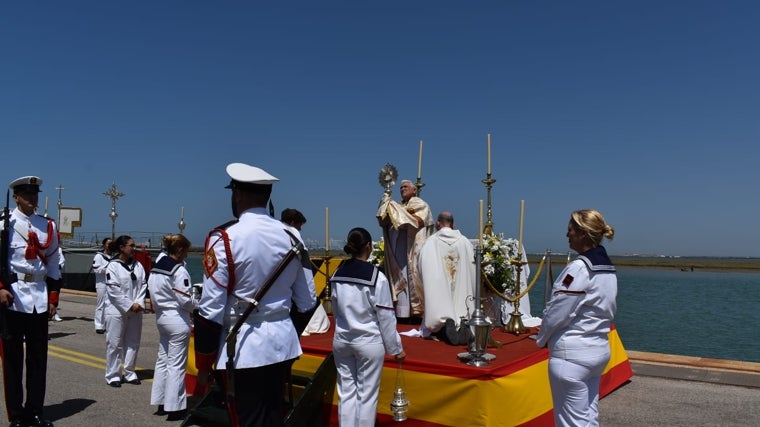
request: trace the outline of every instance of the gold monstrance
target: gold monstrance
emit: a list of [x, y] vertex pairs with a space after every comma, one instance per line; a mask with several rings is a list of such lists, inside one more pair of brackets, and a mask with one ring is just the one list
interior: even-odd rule
[[386, 163], [386, 165], [380, 170], [378, 178], [380, 185], [385, 189], [385, 193], [389, 195], [391, 194], [391, 188], [396, 182], [398, 175], [396, 167], [390, 163]]

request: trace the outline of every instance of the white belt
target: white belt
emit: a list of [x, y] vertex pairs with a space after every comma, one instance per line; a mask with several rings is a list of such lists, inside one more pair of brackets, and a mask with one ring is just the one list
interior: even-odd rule
[[[278, 312], [272, 313], [265, 315], [256, 314], [252, 314], [248, 316], [245, 322], [247, 324], [260, 323], [265, 321], [270, 322], [278, 321], [286, 319], [290, 317], [290, 313], [286, 311], [284, 312]], [[230, 327], [237, 323], [237, 318], [241, 315], [225, 315], [223, 322], [225, 327]]]
[[46, 278], [46, 274], [34, 274], [16, 273], [16, 275], [19, 281], [27, 282], [31, 283], [32, 282], [44, 282]]

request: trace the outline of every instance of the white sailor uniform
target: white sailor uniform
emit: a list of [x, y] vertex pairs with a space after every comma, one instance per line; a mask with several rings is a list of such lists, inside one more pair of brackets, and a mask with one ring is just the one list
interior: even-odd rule
[[154, 265], [148, 280], [148, 286], [153, 307], [155, 311], [157, 328], [159, 332], [159, 346], [151, 393], [151, 405], [163, 405], [165, 410], [171, 412], [186, 409], [186, 395], [185, 378], [192, 321], [191, 315], [198, 303], [192, 296], [192, 287], [190, 274], [183, 264], [168, 256], [164, 257]]
[[124, 380], [131, 381], [138, 379], [135, 370], [135, 366], [141, 338], [143, 311], [133, 312], [129, 310], [135, 302], [143, 307], [147, 289], [145, 270], [139, 262], [133, 258], [128, 263], [124, 263], [120, 258], [116, 257], [109, 262], [106, 268], [106, 279], [108, 303], [105, 310], [107, 340], [106, 349], [106, 363], [105, 378], [107, 383], [121, 380], [121, 363], [124, 367]]
[[105, 307], [108, 301], [106, 287], [106, 268], [111, 257], [100, 250], [93, 258], [92, 270], [95, 278], [95, 285], [97, 298], [94, 316], [94, 326], [96, 331], [101, 331], [105, 329]]
[[598, 426], [598, 406], [600, 378], [610, 358], [608, 335], [616, 310], [617, 279], [614, 268], [603, 246], [599, 246], [581, 254], [562, 271], [553, 285], [553, 296], [547, 304], [536, 344], [540, 347], [548, 346], [550, 354], [549, 365], [549, 376], [554, 406], [555, 422], [557, 426]]
[[333, 344], [334, 356], [338, 374], [337, 387], [339, 399], [338, 409], [340, 426], [374, 426], [376, 415], [381, 376], [385, 354], [395, 355], [403, 351], [401, 340], [396, 328], [396, 319], [388, 280], [385, 275], [368, 262], [354, 258], [343, 262], [330, 279], [335, 325]]

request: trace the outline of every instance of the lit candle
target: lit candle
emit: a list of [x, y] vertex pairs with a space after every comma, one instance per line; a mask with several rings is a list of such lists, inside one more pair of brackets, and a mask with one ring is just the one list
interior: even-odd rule
[[329, 207], [326, 207], [325, 210], [325, 251], [329, 253]]
[[481, 198], [479, 201], [479, 226], [478, 231], [479, 243], [482, 245], [483, 222], [483, 201]]
[[422, 159], [423, 147], [423, 142], [424, 141], [420, 140], [419, 149], [418, 168], [418, 172], [417, 177], [419, 181], [421, 178]]
[[490, 175], [491, 173], [491, 133], [487, 134], [487, 174]]
[[521, 199], [520, 212], [519, 234], [518, 247], [518, 252], [522, 254], [523, 248], [522, 250], [523, 238], [523, 229], [524, 215], [524, 211], [525, 201]]

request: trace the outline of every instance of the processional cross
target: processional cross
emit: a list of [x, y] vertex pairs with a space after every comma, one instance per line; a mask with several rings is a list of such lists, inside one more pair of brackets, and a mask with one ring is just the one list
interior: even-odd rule
[[116, 201], [121, 197], [125, 196], [125, 194], [117, 189], [115, 181], [110, 188], [102, 194], [111, 199], [111, 210], [109, 216], [112, 222], [112, 233], [111, 238], [115, 240], [115, 222], [118, 215], [116, 212]]

